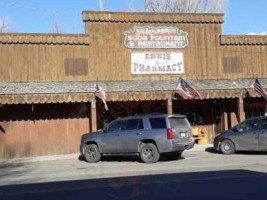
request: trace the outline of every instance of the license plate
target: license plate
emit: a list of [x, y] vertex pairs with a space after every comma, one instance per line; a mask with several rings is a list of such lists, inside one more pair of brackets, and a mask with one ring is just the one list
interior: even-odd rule
[[185, 132], [181, 132], [180, 135], [182, 137], [187, 137], [187, 133]]

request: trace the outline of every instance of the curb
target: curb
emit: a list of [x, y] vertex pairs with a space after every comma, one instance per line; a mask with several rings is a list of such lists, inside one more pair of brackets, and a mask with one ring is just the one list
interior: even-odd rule
[[27, 163], [36, 162], [42, 162], [46, 161], [61, 160], [74, 159], [78, 159], [80, 155], [81, 154], [77, 153], [75, 154], [69, 154], [59, 155], [45, 156], [29, 157], [23, 158], [5, 159], [0, 159], [0, 165], [7, 164]]

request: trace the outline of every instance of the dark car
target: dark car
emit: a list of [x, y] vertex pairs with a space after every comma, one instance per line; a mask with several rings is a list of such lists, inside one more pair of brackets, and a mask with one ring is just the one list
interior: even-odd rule
[[172, 159], [178, 158], [185, 149], [189, 149], [194, 146], [194, 142], [190, 125], [185, 116], [181, 115], [151, 114], [147, 115], [139, 115], [122, 118], [117, 119], [110, 123], [106, 129], [102, 131], [94, 133], [89, 133], [82, 136], [80, 149], [81, 153], [85, 158], [87, 162], [96, 162], [100, 160], [102, 155], [139, 155], [142, 161], [146, 163], [153, 163], [158, 161], [161, 153]]
[[214, 142], [214, 148], [224, 154], [232, 154], [236, 152], [237, 151], [267, 151], [267, 116], [263, 116], [265, 117], [261, 117], [251, 118], [243, 122], [215, 137]]

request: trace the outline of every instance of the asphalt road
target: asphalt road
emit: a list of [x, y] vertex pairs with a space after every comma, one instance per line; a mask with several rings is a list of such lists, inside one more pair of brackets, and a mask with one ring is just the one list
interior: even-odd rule
[[267, 181], [267, 153], [239, 153], [234, 155], [228, 156], [215, 153], [211, 148], [204, 151], [188, 151], [184, 153], [181, 159], [174, 161], [168, 161], [163, 158], [161, 161], [155, 164], [144, 164], [137, 161], [134, 157], [118, 158], [106, 158], [101, 162], [94, 164], [90, 164], [78, 159], [57, 160], [41, 162], [19, 163], [2, 163], [0, 166], [0, 200], [11, 199], [90, 199], [94, 198], [103, 199], [191, 199], [265, 199], [267, 195], [266, 185]]

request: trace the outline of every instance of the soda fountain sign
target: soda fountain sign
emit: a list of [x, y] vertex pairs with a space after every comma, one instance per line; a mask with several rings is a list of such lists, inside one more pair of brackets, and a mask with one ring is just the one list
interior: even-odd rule
[[188, 33], [175, 27], [153, 27], [149, 26], [141, 27], [135, 26], [134, 28], [124, 32], [124, 46], [128, 48], [137, 49], [142, 49], [147, 48], [151, 49], [158, 48], [162, 49], [175, 48], [184, 48], [188, 46]]

